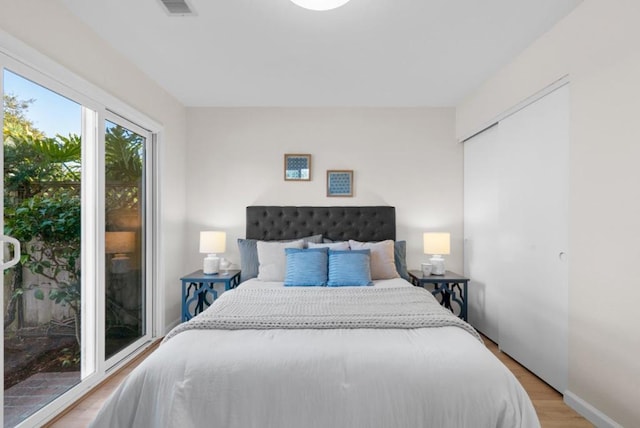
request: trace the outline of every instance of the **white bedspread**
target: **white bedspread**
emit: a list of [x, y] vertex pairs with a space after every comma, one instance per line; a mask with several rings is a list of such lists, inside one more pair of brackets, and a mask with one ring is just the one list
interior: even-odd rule
[[180, 333], [164, 344], [135, 369], [107, 402], [93, 423], [92, 427], [198, 427], [259, 428], [408, 427], [539, 427], [538, 420], [530, 400], [513, 375], [472, 335], [457, 327], [411, 329], [247, 330], [190, 330]]

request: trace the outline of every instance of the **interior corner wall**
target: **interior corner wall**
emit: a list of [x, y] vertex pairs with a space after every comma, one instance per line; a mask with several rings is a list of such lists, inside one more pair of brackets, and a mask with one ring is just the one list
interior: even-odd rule
[[43, 0], [13, 1], [1, 0], [0, 29], [84, 79], [107, 92], [162, 125], [163, 129], [159, 146], [159, 167], [161, 179], [161, 216], [163, 252], [161, 266], [165, 292], [165, 323], [169, 325], [180, 317], [180, 295], [179, 278], [183, 273], [183, 253], [186, 212], [185, 184], [186, 108], [143, 73], [128, 60], [119, 54], [76, 17], [58, 0]]
[[[451, 232], [452, 242], [451, 256], [447, 256], [448, 269], [462, 272], [463, 149], [454, 139], [454, 110], [450, 108], [188, 108], [188, 164], [187, 195], [189, 210], [188, 245], [188, 267], [193, 270], [201, 268], [203, 255], [198, 253], [198, 231], [219, 229], [227, 231], [227, 250], [224, 256], [237, 265], [239, 261], [236, 239], [245, 235], [245, 207], [251, 205], [390, 205], [396, 207], [397, 240], [407, 240], [407, 259], [409, 268], [416, 268], [427, 259], [422, 250], [422, 232], [431, 230]], [[312, 155], [311, 181], [293, 182], [284, 180], [284, 153], [307, 153]], [[332, 169], [354, 170], [354, 197], [326, 197], [326, 171]]]
[[579, 7], [489, 80], [472, 96], [457, 107], [457, 132], [459, 138], [479, 130], [481, 126], [564, 75], [568, 75], [571, 82], [569, 240], [569, 397], [579, 397], [570, 401], [584, 404], [583, 413], [594, 411], [598, 425], [640, 426], [640, 386], [637, 381], [640, 374], [640, 337], [637, 328], [639, 322], [637, 304], [640, 299], [640, 289], [635, 273], [640, 257], [640, 188], [637, 184], [640, 180], [640, 126], [640, 28], [637, 24], [640, 14], [640, 3], [636, 0], [585, 0]]

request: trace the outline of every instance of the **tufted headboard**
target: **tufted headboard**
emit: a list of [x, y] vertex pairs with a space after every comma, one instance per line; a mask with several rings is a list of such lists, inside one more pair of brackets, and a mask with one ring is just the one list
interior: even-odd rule
[[262, 240], [277, 240], [292, 239], [319, 234], [331, 240], [338, 241], [351, 239], [361, 241], [380, 241], [388, 239], [396, 240], [395, 207], [387, 206], [332, 206], [328, 207], [292, 206], [249, 206], [246, 210], [246, 238]]

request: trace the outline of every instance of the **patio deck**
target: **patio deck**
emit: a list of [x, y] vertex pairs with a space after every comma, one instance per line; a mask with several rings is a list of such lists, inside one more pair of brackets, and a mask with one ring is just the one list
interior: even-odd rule
[[4, 391], [4, 428], [13, 427], [62, 394], [80, 382], [80, 372], [43, 372], [35, 374], [23, 381], [15, 385]]

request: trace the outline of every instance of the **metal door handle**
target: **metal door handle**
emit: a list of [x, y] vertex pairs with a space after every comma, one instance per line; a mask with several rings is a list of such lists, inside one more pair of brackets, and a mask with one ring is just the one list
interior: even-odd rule
[[14, 254], [12, 259], [6, 262], [2, 262], [0, 265], [0, 269], [6, 269], [11, 267], [17, 264], [20, 260], [21, 255], [21, 251], [20, 242], [16, 239], [12, 237], [4, 235], [0, 235], [0, 240], [8, 243], [14, 246]]

